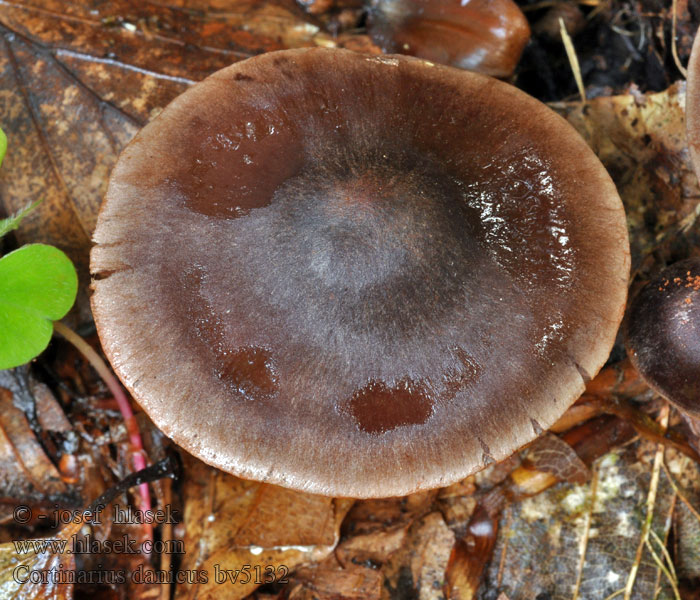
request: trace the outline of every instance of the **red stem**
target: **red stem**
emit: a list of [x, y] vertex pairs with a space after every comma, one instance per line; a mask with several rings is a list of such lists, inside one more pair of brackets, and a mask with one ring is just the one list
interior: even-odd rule
[[[58, 321], [53, 323], [55, 332], [62, 336], [77, 349], [97, 372], [105, 383], [116, 401], [124, 420], [133, 453], [132, 459], [135, 472], [146, 467], [146, 463], [142, 440], [135, 418], [128, 399], [122, 387], [107, 365], [93, 348], [81, 337], [64, 324]], [[139, 486], [141, 501], [140, 509], [144, 511], [152, 508], [148, 484], [144, 483]], [[149, 537], [152, 535], [149, 527]]]

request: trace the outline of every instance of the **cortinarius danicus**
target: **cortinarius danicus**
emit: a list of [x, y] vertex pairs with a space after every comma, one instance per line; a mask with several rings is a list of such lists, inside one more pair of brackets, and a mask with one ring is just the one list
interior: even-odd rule
[[338, 49], [278, 51], [246, 60], [216, 73], [175, 100], [129, 144], [114, 169], [95, 233], [92, 257], [94, 314], [104, 349], [120, 378], [158, 426], [184, 448], [209, 463], [237, 475], [321, 494], [360, 497], [391, 496], [448, 484], [514, 452], [552, 424], [577, 397], [606, 360], [624, 310], [630, 261], [623, 205], [605, 169], [577, 133], [550, 109], [504, 82], [407, 57], [369, 57]]

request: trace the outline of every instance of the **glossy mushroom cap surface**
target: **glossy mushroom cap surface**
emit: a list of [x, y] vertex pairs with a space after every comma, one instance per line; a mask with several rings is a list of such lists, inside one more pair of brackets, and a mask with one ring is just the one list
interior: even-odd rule
[[208, 463], [240, 476], [334, 496], [383, 497], [446, 485], [507, 456], [548, 428], [575, 399], [608, 357], [625, 304], [630, 255], [624, 213], [612, 181], [586, 144], [562, 118], [517, 89], [492, 79], [403, 56], [368, 57], [347, 51], [315, 49], [268, 53], [221, 70], [179, 97], [136, 136], [117, 162], [99, 218], [91, 260], [94, 281], [93, 310], [104, 349], [119, 376], [157, 425], [180, 445]]
[[492, 76], [506, 78], [512, 75], [530, 36], [530, 27], [524, 14], [513, 0], [472, 0], [465, 2], [454, 0], [373, 0], [370, 6], [367, 22], [368, 33], [374, 42], [386, 52], [396, 52], [418, 57], [435, 62]]
[[656, 391], [682, 410], [695, 416], [700, 416], [700, 258], [696, 257], [675, 263], [665, 269], [636, 295], [630, 306], [624, 327], [627, 350], [633, 363], [646, 382]]

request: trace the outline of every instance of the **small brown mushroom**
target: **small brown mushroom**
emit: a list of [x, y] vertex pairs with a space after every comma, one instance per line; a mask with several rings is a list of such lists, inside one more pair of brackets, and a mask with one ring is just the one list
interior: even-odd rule
[[530, 29], [524, 14], [512, 0], [472, 0], [465, 2], [454, 0], [373, 0], [368, 14], [367, 29], [372, 40], [386, 52], [396, 52], [426, 59], [431, 61], [496, 77], [509, 77], [513, 72], [530, 37]]
[[630, 305], [624, 328], [627, 350], [634, 365], [648, 385], [679, 408], [693, 416], [700, 417], [700, 257], [694, 257], [673, 264], [665, 269], [639, 292]]
[[249, 59], [218, 72], [180, 96], [139, 133], [117, 161], [99, 218], [92, 257], [94, 315], [105, 352], [121, 379], [159, 427], [184, 448], [213, 465], [237, 475], [328, 495], [380, 498], [448, 484], [512, 453], [554, 422], [578, 396], [608, 357], [625, 304], [629, 257], [624, 211], [612, 181], [587, 145], [565, 121], [536, 100], [497, 80], [402, 56], [369, 57], [342, 50], [314, 49], [276, 52]]

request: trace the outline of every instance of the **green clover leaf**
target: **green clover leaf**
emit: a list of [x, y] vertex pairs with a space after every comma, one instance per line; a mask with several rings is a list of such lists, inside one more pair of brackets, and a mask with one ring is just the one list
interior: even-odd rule
[[29, 362], [47, 347], [53, 332], [53, 321], [63, 318], [73, 305], [77, 294], [78, 283], [76, 270], [70, 259], [60, 250], [52, 246], [41, 244], [28, 244], [4, 256], [0, 261], [0, 369], [9, 369]]

